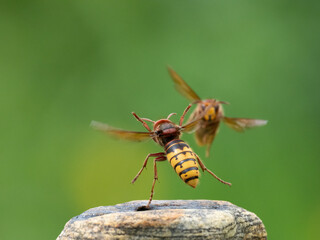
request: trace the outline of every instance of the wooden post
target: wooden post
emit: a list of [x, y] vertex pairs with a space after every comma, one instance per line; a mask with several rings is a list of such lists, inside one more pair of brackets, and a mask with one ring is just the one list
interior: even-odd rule
[[91, 209], [73, 218], [68, 222], [57, 240], [92, 239], [199, 239], [244, 239], [267, 240], [267, 234], [264, 226], [261, 220], [253, 213], [225, 201], [197, 200], [176, 200], [172, 201], [166, 200], [153, 200], [150, 210], [137, 210], [146, 205], [148, 201], [134, 201], [112, 206], [104, 206]]

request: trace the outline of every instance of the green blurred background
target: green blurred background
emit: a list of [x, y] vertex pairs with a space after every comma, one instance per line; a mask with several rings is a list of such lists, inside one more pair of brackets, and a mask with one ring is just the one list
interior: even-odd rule
[[232, 103], [224, 108], [227, 116], [269, 119], [269, 125], [240, 134], [223, 125], [213, 145], [210, 159], [205, 158], [205, 149], [196, 146], [192, 135], [184, 134], [183, 137], [217, 175], [234, 184], [230, 189], [207, 174], [202, 175], [201, 183], [195, 190], [180, 181], [168, 163], [159, 163], [158, 168], [160, 182], [156, 186], [155, 199], [212, 199], [229, 201], [256, 213], [264, 222], [270, 239], [317, 239], [320, 215], [319, 160], [319, 65], [320, 57], [319, 2], [266, 1], [211, 1], [172, 0], [56, 1], [2, 1], [0, 9], [0, 103], [1, 114], [0, 183], [1, 189], [0, 208], [1, 216], [0, 225], [1, 239], [55, 239], [69, 219], [92, 207], [115, 204], [149, 197], [153, 174], [151, 164], [134, 185], [130, 184], [147, 154], [162, 151], [154, 142], [134, 143], [116, 140], [89, 128], [90, 120], [98, 120], [120, 128], [142, 131], [143, 127], [132, 117], [131, 112], [155, 120], [176, 112], [180, 115], [188, 103], [174, 88], [166, 69], [167, 64], [173, 67], [195, 90], [203, 98], [216, 98]]

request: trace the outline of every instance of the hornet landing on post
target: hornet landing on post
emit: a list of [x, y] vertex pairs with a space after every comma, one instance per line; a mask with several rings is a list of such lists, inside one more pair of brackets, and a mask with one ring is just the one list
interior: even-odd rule
[[[147, 130], [147, 132], [141, 132], [129, 131], [113, 128], [106, 124], [94, 121], [92, 121], [91, 126], [95, 129], [102, 131], [119, 138], [134, 141], [141, 141], [149, 139], [153, 139], [159, 145], [164, 148], [164, 152], [148, 154], [141, 169], [131, 182], [134, 183], [138, 178], [147, 164], [149, 157], [155, 157], [154, 161], [154, 178], [151, 190], [151, 194], [148, 203], [144, 208], [148, 209], [151, 203], [153, 196], [155, 183], [158, 179], [157, 166], [157, 162], [168, 160], [171, 165], [179, 176], [185, 183], [194, 188], [197, 186], [199, 179], [199, 164], [202, 171], [207, 171], [215, 178], [221, 182], [230, 186], [231, 183], [226, 182], [218, 177], [206, 167], [195, 152], [191, 149], [187, 143], [180, 139], [181, 132], [192, 132], [199, 126], [198, 123], [207, 113], [206, 109], [196, 118], [184, 125], [182, 125], [185, 116], [191, 106], [191, 103], [184, 111], [180, 119], [179, 125], [177, 125], [168, 119], [176, 113], [172, 113], [165, 119], [161, 119], [157, 121], [153, 121], [149, 119], [139, 117], [134, 113], [132, 113], [137, 120], [142, 123]], [[153, 123], [153, 130], [147, 125], [146, 121]]]

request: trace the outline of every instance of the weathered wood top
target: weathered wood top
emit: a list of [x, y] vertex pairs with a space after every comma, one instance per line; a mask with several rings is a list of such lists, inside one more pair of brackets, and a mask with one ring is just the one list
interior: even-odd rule
[[136, 211], [142, 206], [146, 205], [148, 201], [133, 201], [112, 206], [104, 206], [91, 209], [73, 218], [66, 224], [64, 229], [57, 239], [59, 240], [88, 239], [247, 239], [267, 239], [267, 234], [264, 226], [262, 222], [255, 214], [237, 206], [225, 201], [197, 200], [176, 200], [172, 201], [166, 200], [153, 200], [150, 210]]

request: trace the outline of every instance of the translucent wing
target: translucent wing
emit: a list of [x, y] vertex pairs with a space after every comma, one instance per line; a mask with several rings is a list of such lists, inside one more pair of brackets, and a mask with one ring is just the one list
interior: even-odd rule
[[255, 119], [243, 118], [234, 118], [224, 117], [223, 120], [228, 126], [235, 130], [239, 132], [243, 132], [246, 129], [258, 126], [262, 126], [266, 125], [268, 121], [266, 120]]
[[181, 126], [181, 131], [191, 133], [197, 130], [200, 126], [200, 122], [204, 116], [208, 111], [210, 108], [210, 106], [208, 106], [205, 110], [198, 114], [194, 115], [194, 113], [192, 113], [193, 117], [191, 116], [188, 121], [186, 125]]
[[118, 138], [133, 141], [140, 141], [147, 140], [154, 137], [154, 132], [142, 132], [128, 131], [114, 128], [106, 124], [100, 122], [94, 121], [92, 121], [90, 125], [90, 126], [96, 130], [98, 130], [106, 133]]
[[196, 100], [201, 100], [200, 98], [191, 88], [173, 69], [169, 67], [168, 68], [169, 73], [173, 80], [175, 85], [175, 88], [184, 96], [192, 102]]
[[199, 121], [202, 119], [199, 119], [192, 121], [186, 124], [181, 127], [181, 131], [191, 133], [197, 130], [199, 126]]
[[196, 141], [199, 146], [203, 146], [205, 145], [207, 146], [206, 153], [207, 158], [209, 155], [211, 146], [214, 139], [218, 132], [219, 128], [220, 121], [219, 121], [208, 124], [206, 124], [198, 129], [195, 133], [195, 135]]
[[202, 115], [203, 111], [201, 107], [199, 107], [199, 104], [198, 104], [195, 110], [191, 113], [189, 118], [188, 119], [187, 123], [191, 122], [197, 119], [201, 116], [203, 117]]

